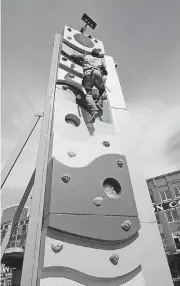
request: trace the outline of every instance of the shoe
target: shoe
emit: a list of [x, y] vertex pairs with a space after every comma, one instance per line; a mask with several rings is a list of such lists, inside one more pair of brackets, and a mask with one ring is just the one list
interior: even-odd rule
[[82, 87], [82, 91], [84, 94], [85, 96], [87, 93], [84, 87]]
[[98, 113], [96, 110], [91, 116], [90, 121], [89, 119], [88, 123], [94, 123], [96, 118], [98, 117]]
[[99, 111], [99, 117], [102, 117], [103, 113], [103, 111]]

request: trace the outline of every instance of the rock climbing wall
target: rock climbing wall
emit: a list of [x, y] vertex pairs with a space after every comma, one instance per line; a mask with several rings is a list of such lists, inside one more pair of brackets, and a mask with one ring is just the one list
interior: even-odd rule
[[[103, 285], [116, 286], [120, 285], [133, 286], [172, 285], [170, 284], [156, 284], [154, 280], [149, 278], [154, 266], [147, 267], [148, 261], [154, 253], [153, 248], [151, 255], [147, 247], [154, 246], [149, 242], [144, 243], [144, 238], [147, 242], [150, 233], [156, 237], [156, 242], [160, 248], [156, 254], [162, 256], [162, 248], [158, 234], [158, 229], [155, 224], [155, 219], [146, 189], [144, 180], [139, 176], [136, 158], [127, 138], [129, 120], [123, 96], [112, 57], [105, 56], [103, 44], [100, 40], [88, 37], [69, 27], [65, 26], [63, 43], [60, 57], [54, 107], [54, 115], [52, 127], [52, 138], [51, 143], [52, 157], [48, 167], [42, 236], [41, 240], [40, 285], [45, 286], [50, 285], [54, 286], [61, 285], [65, 286], [78, 285]], [[69, 60], [72, 53], [89, 53], [93, 47], [101, 48], [101, 56], [108, 70], [106, 97], [104, 101], [104, 115], [93, 124], [88, 125], [89, 115], [83, 104], [82, 83], [82, 67]], [[93, 96], [98, 97], [98, 91], [94, 88]], [[146, 204], [146, 210], [142, 203], [142, 199]], [[151, 229], [148, 228], [151, 223]]]

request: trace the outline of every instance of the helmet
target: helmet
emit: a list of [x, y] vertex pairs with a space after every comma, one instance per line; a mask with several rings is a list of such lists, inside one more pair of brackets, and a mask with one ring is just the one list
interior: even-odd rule
[[92, 48], [91, 54], [92, 56], [97, 57], [99, 56], [101, 50], [96, 48], [94, 48], [93, 50]]

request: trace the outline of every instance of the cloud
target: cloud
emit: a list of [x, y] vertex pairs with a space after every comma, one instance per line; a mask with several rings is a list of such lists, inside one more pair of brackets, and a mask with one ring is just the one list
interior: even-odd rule
[[170, 137], [167, 141], [166, 148], [167, 153], [170, 154], [170, 160], [169, 158], [170, 162], [172, 160], [178, 164], [179, 164], [180, 160], [180, 130], [179, 130], [176, 132], [171, 136]]
[[[24, 192], [24, 188], [23, 190], [16, 188], [3, 188], [2, 194], [3, 196], [3, 198], [1, 206], [1, 212], [2, 212], [4, 208], [9, 206], [19, 204]], [[31, 192], [27, 200], [26, 205], [27, 206], [29, 206], [31, 201]]]
[[[38, 149], [39, 141], [41, 126], [42, 121], [40, 121], [33, 132], [31, 136], [19, 158], [12, 170], [6, 182], [5, 183], [1, 193], [2, 193], [2, 207], [6, 207], [6, 206], [18, 203], [28, 184], [36, 165]], [[3, 157], [2, 167], [7, 160], [10, 156], [14, 148], [18, 142], [9, 137], [5, 137], [2, 141], [3, 145], [2, 147]]]
[[174, 145], [173, 137], [176, 140], [180, 132], [179, 129], [180, 115], [179, 110], [179, 106], [175, 105], [170, 105], [163, 102], [158, 101], [154, 101], [146, 99], [138, 102], [137, 104], [134, 104], [129, 108], [131, 123], [133, 127], [135, 136], [134, 141], [135, 139], [134, 145], [136, 149], [139, 153], [142, 158], [144, 170], [147, 177], [151, 177], [176, 170], [179, 166], [179, 163], [177, 159], [177, 152], [180, 151], [178, 144]]

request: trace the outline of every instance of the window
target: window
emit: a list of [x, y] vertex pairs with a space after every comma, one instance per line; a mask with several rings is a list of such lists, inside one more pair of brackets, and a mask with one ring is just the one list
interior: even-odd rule
[[22, 230], [22, 234], [26, 233], [26, 225], [23, 225]]
[[16, 247], [20, 247], [21, 245], [21, 240], [20, 239], [16, 241]]
[[27, 234], [26, 232], [25, 234], [23, 234], [21, 235], [21, 239], [25, 238], [26, 240]]
[[12, 236], [16, 236], [17, 232], [17, 227], [15, 227], [13, 232]]
[[15, 241], [10, 241], [8, 245], [9, 248], [11, 248], [15, 247]]
[[12, 284], [12, 279], [10, 280], [6, 280], [6, 284], [4, 285], [8, 286], [11, 286]]
[[25, 248], [26, 243], [26, 239], [21, 239], [21, 246], [24, 246]]
[[1, 233], [1, 240], [3, 240], [5, 236], [6, 231], [4, 229]]
[[170, 190], [166, 190], [164, 191], [160, 191], [160, 194], [162, 201], [165, 201], [173, 198], [172, 197]]
[[4, 227], [6, 229], [8, 229], [8, 224], [5, 224]]
[[15, 241], [16, 239], [16, 237], [15, 236], [11, 236], [10, 241]]
[[180, 238], [176, 237], [174, 237], [174, 241], [177, 249], [179, 250], [180, 248]]
[[22, 225], [20, 225], [19, 227], [18, 225], [17, 233], [18, 235], [22, 234]]
[[166, 214], [168, 221], [168, 222], [172, 222], [177, 221], [180, 219], [176, 209], [174, 208], [175, 209], [171, 209], [167, 211], [166, 210]]
[[175, 186], [173, 190], [176, 197], [180, 197], [180, 186], [176, 187]]

